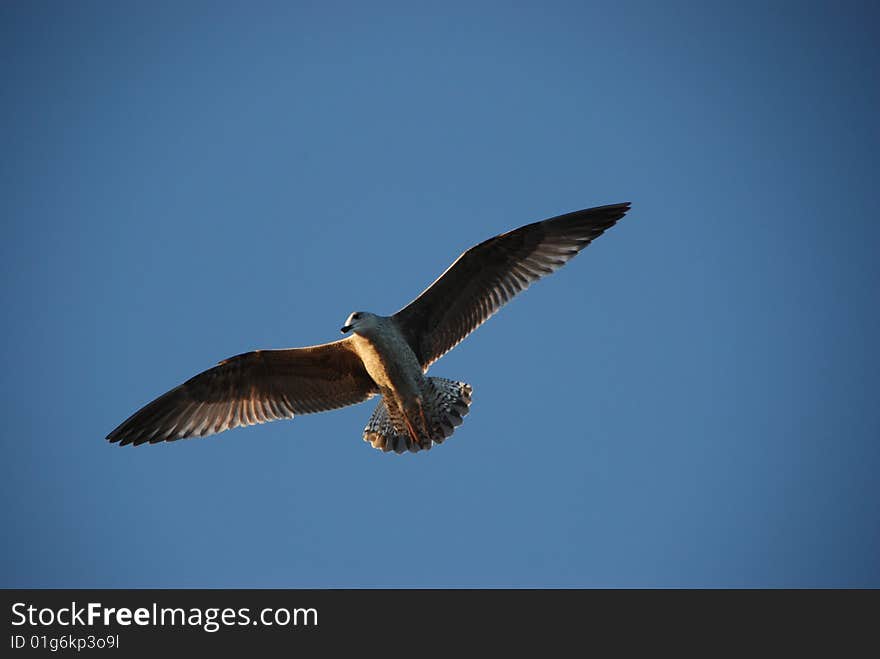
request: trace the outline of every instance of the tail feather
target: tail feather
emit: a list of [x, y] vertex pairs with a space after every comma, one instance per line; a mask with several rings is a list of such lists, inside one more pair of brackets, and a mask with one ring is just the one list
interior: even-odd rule
[[466, 383], [448, 380], [443, 378], [428, 377], [418, 402], [410, 408], [398, 409], [382, 397], [364, 430], [364, 440], [383, 452], [393, 451], [398, 453], [428, 450], [435, 444], [440, 444], [454, 433], [455, 428], [463, 423], [463, 417], [468, 413], [471, 402], [472, 387]]

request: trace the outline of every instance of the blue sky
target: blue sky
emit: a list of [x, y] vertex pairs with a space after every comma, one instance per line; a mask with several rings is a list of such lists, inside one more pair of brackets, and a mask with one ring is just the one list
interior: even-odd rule
[[[0, 98], [3, 344], [2, 587], [722, 586], [880, 586], [880, 451], [878, 265], [878, 18], [870, 3], [196, 3], [27, 2], [0, 6]], [[102, 438], [137, 407], [221, 359], [251, 349], [296, 346], [334, 340], [346, 315], [356, 308], [391, 314], [422, 290], [465, 248], [501, 231], [566, 211], [620, 201], [633, 201], [632, 213], [559, 273], [532, 287], [432, 368], [431, 374], [468, 381], [475, 387], [473, 411], [449, 442], [425, 455], [381, 455], [359, 438], [374, 404], [165, 445], [119, 449]]]

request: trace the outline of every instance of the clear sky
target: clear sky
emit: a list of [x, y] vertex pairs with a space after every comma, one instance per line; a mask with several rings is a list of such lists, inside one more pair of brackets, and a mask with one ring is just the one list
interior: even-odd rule
[[[880, 586], [880, 351], [878, 173], [880, 95], [876, 8], [857, 2], [611, 2], [427, 3], [8, 2], [0, 4], [0, 195], [3, 328], [2, 587], [675, 586]], [[430, 370], [474, 385], [472, 412], [448, 443], [420, 455], [385, 456], [360, 440], [374, 403], [189, 441], [137, 448], [110, 446], [103, 437], [139, 406], [221, 359], [249, 350], [335, 341], [344, 318], [355, 308], [390, 314], [412, 299], [464, 249], [496, 233], [569, 210], [631, 200], [631, 214], [562, 270], [520, 296]]]

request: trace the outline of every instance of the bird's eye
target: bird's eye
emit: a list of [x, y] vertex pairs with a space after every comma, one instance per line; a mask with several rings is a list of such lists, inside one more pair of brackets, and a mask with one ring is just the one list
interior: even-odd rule
[[356, 313], [353, 315], [353, 319], [357, 319], [360, 318], [360, 313]]

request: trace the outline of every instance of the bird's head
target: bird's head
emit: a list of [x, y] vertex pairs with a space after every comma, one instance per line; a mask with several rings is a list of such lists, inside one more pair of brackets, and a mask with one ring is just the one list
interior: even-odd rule
[[359, 334], [363, 334], [376, 327], [378, 319], [377, 315], [367, 312], [357, 311], [351, 313], [347, 318], [341, 330], [343, 334], [352, 331]]

